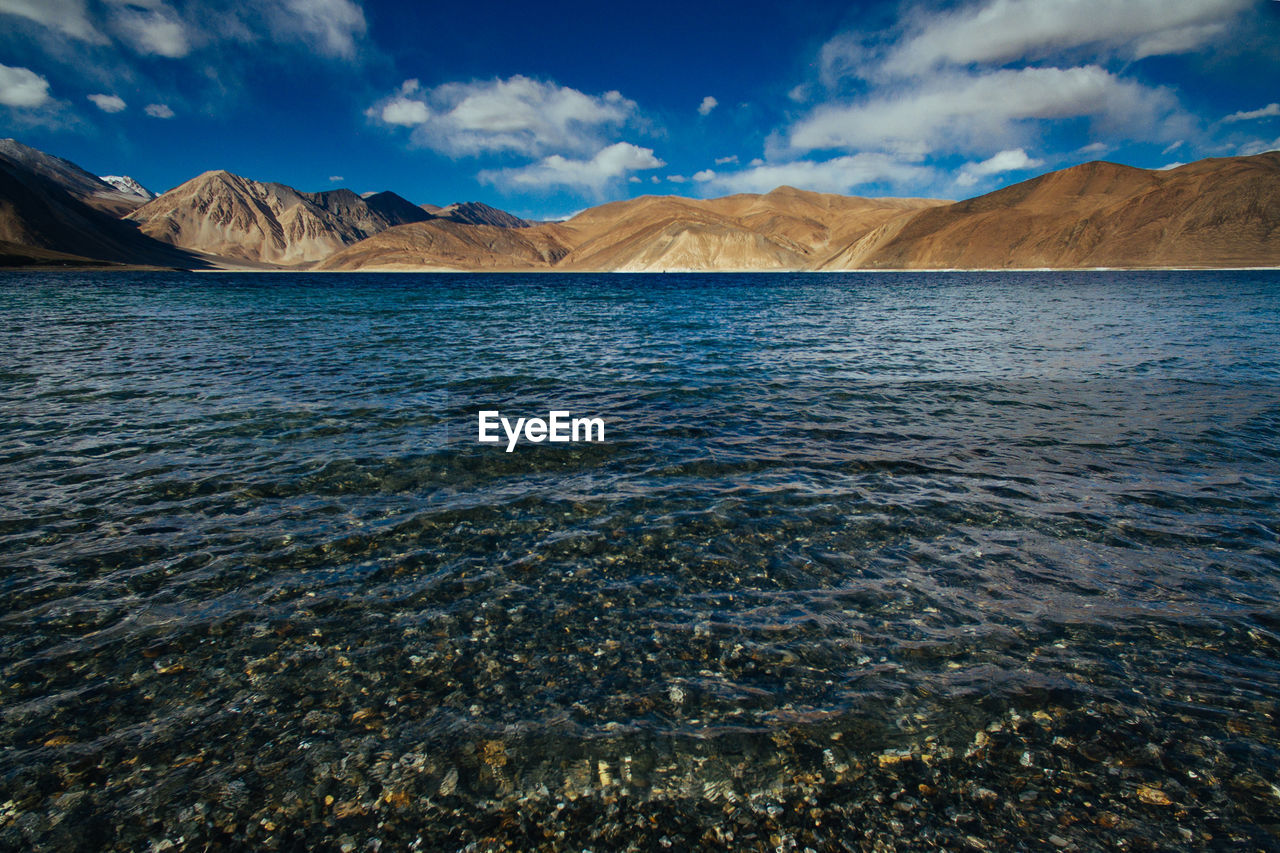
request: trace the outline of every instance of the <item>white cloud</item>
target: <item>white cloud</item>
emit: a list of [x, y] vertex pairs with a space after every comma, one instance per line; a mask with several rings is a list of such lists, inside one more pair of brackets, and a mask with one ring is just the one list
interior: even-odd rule
[[93, 43], [106, 43], [107, 39], [92, 25], [84, 0], [0, 0], [0, 13], [20, 16], [56, 30], [68, 36]]
[[161, 0], [110, 0], [113, 7], [110, 17], [111, 27], [120, 39], [139, 54], [179, 58], [186, 56], [192, 48], [187, 28], [176, 12]]
[[25, 67], [16, 67], [0, 64], [0, 104], [12, 107], [39, 107], [50, 101], [49, 84], [45, 78]]
[[766, 192], [784, 185], [825, 192], [847, 193], [859, 186], [871, 184], [916, 185], [925, 183], [933, 177], [933, 170], [897, 159], [887, 154], [870, 152], [839, 157], [825, 161], [796, 161], [788, 163], [759, 164], [737, 172], [717, 174], [705, 183], [710, 187], [729, 192]]
[[101, 110], [107, 113], [117, 113], [123, 111], [127, 106], [125, 101], [117, 95], [111, 94], [91, 94], [86, 97]]
[[718, 166], [738, 163], [739, 159], [737, 155], [730, 155], [730, 156], [715, 158], [713, 163]]
[[624, 142], [619, 142], [602, 149], [589, 159], [569, 159], [557, 154], [525, 167], [483, 171], [477, 176], [481, 182], [513, 188], [533, 188], [564, 187], [590, 190], [598, 195], [612, 182], [625, 176], [630, 172], [660, 168], [667, 164], [655, 156], [652, 150]]
[[160, 119], [168, 119], [174, 117], [175, 113], [167, 104], [150, 104], [145, 107], [145, 113], [149, 116]]
[[700, 116], [707, 116], [718, 106], [718, 102], [716, 98], [709, 95], [703, 98], [697, 110]]
[[383, 104], [378, 117], [387, 124], [412, 127], [426, 123], [431, 118], [431, 113], [425, 102], [401, 96], [397, 96]]
[[1228, 123], [1280, 116], [1280, 103], [1273, 103], [1256, 110], [1238, 112], [1224, 118], [1222, 121]]
[[906, 35], [884, 51], [847, 37], [832, 40], [823, 50], [824, 67], [830, 77], [849, 72], [866, 75], [919, 76], [941, 67], [1004, 63], [1014, 60], [1040, 58], [1076, 49], [1109, 50], [1129, 59], [1186, 52], [1222, 35], [1237, 16], [1253, 5], [1254, 0], [1060, 0], [1046, 3], [1041, 0], [986, 0], [947, 14], [918, 15], [906, 28]]
[[332, 175], [327, 179], [332, 183], [339, 183], [344, 181], [346, 179], [340, 175]]
[[1103, 153], [1107, 152], [1110, 148], [1108, 144], [1101, 142], [1094, 142], [1081, 147], [1076, 152], [1089, 155]]
[[694, 181], [703, 183], [711, 181], [716, 177], [716, 173], [710, 169], [705, 169], [695, 173], [692, 177]]
[[1012, 171], [1021, 171], [1038, 167], [1044, 165], [1044, 161], [1030, 158], [1022, 148], [1000, 151], [989, 159], [976, 163], [967, 164], [961, 170], [956, 180], [957, 185], [968, 187], [975, 185], [981, 178]]
[[407, 81], [397, 92], [368, 110], [367, 115], [384, 123], [414, 126], [413, 141], [418, 144], [454, 156], [509, 152], [536, 158], [550, 153], [582, 154], [599, 149], [606, 140], [605, 131], [622, 126], [637, 113], [637, 105], [614, 90], [595, 97], [573, 89], [519, 75], [506, 79], [446, 84], [421, 92], [415, 81]]
[[679, 184], [687, 183], [689, 179], [683, 175], [676, 174], [672, 175], [666, 175], [666, 181]]
[[356, 40], [367, 32], [367, 23], [361, 6], [349, 0], [285, 0], [275, 16], [276, 31], [297, 36], [322, 54], [349, 59], [356, 55]]
[[791, 127], [789, 143], [800, 151], [831, 149], [859, 150], [876, 148], [919, 157], [933, 149], [972, 150], [1016, 142], [1025, 135], [1027, 120], [1090, 118], [1108, 131], [1143, 139], [1168, 134], [1163, 122], [1176, 112], [1177, 101], [1168, 90], [1150, 88], [1118, 77], [1095, 65], [1075, 68], [1040, 68], [1002, 69], [980, 74], [949, 74], [857, 103], [826, 105]]
[[1174, 161], [1158, 168], [1159, 171], [1167, 171], [1175, 169], [1184, 165], [1187, 165], [1183, 162]]

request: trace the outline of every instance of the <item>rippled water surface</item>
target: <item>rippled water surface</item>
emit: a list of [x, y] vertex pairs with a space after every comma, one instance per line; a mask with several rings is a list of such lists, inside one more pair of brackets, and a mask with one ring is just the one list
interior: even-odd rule
[[[16, 849], [1041, 849], [1273, 849], [1280, 845], [1280, 276], [1277, 272], [779, 276], [253, 276], [6, 274], [0, 281], [0, 846]], [[476, 443], [478, 410], [528, 417], [560, 408], [606, 420], [605, 443], [503, 447]]]

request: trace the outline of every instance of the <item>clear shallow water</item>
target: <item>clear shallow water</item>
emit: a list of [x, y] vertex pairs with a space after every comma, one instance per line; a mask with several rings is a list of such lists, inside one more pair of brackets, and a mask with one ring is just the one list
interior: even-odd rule
[[[7, 275], [0, 283], [0, 746], [0, 844], [21, 847], [252, 849], [322, 847], [585, 849], [837, 849], [946, 847], [1276, 847], [1280, 663], [1280, 273], [1262, 272], [789, 276], [369, 276]], [[483, 446], [474, 441], [477, 410], [524, 416], [559, 408], [606, 418], [606, 444]]]

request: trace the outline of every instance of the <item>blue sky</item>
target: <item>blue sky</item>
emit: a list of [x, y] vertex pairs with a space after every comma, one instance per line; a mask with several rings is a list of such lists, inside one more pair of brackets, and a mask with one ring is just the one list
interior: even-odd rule
[[1055, 168], [1100, 158], [1153, 169], [1195, 159], [1280, 149], [1280, 3], [1275, 0], [980, 0], [951, 3], [436, 3], [339, 0], [0, 0], [0, 135], [11, 136], [103, 174], [127, 174], [159, 192], [214, 167], [311, 191], [346, 185], [358, 191], [392, 189], [418, 203], [481, 200], [531, 218], [556, 218], [600, 202], [650, 193], [707, 197], [788, 185], [847, 194], [970, 197]]

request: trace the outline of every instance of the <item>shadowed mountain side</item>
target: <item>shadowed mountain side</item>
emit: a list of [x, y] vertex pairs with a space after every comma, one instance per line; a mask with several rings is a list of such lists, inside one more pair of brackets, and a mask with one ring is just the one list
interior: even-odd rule
[[53, 183], [73, 197], [96, 209], [116, 217], [121, 217], [141, 206], [147, 199], [135, 193], [126, 191], [94, 175], [72, 162], [28, 146], [12, 138], [0, 139], [0, 155], [5, 157]]
[[469, 225], [441, 219], [427, 221], [392, 228], [343, 250], [317, 265], [316, 270], [336, 271], [377, 270], [524, 271], [550, 268], [569, 251], [564, 242], [565, 228], [552, 224], [518, 229], [484, 225]]
[[364, 202], [372, 212], [387, 222], [389, 227], [428, 220], [432, 217], [427, 211], [391, 191], [383, 191], [363, 197]]
[[[72, 263], [85, 259], [130, 264], [197, 269], [209, 267], [208, 261], [183, 250], [152, 240], [139, 232], [136, 226], [89, 206], [63, 189], [58, 183], [0, 155], [0, 240], [8, 244], [5, 248], [6, 265], [29, 263], [44, 264], [52, 259]], [[73, 257], [59, 259], [50, 252]]]
[[[463, 224], [486, 225], [509, 228], [529, 228], [532, 224], [507, 212], [479, 202], [464, 202], [450, 205], [430, 212], [435, 216]], [[426, 210], [429, 206], [424, 205], [422, 209]]]
[[308, 264], [331, 256], [334, 252], [402, 222], [426, 219], [428, 215], [392, 193], [377, 194], [366, 200], [347, 189], [307, 194], [282, 184], [257, 182], [220, 170], [205, 173], [164, 194], [133, 212], [128, 218], [139, 223], [143, 232], [157, 239], [195, 251], [248, 261], [286, 266]]
[[822, 269], [1184, 267], [1280, 266], [1280, 151], [1255, 156], [1204, 160], [1168, 171], [1143, 170], [1104, 162], [1094, 162], [1050, 173], [977, 198], [919, 212], [907, 219], [885, 224], [817, 265]]

